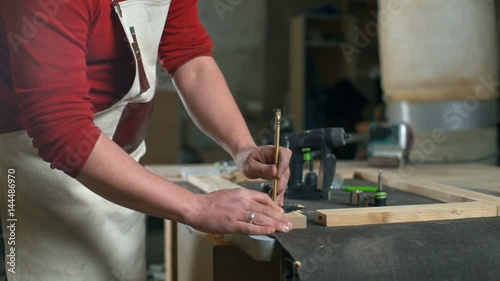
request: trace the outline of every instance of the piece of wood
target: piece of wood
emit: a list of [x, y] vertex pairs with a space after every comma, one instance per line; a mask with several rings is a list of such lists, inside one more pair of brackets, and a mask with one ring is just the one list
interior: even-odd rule
[[[409, 164], [401, 168], [383, 168], [384, 175], [392, 175], [396, 177], [407, 179], [408, 181], [425, 180], [448, 185], [464, 189], [477, 191], [493, 195], [500, 196], [500, 168], [495, 166], [480, 164], [444, 164], [422, 165], [411, 165]], [[342, 171], [355, 171], [372, 170], [377, 173], [379, 169], [375, 168], [369, 167], [366, 161], [339, 161], [337, 170]]]
[[307, 217], [304, 215], [296, 211], [294, 211], [285, 214], [287, 218], [291, 221], [293, 225], [293, 229], [302, 229], [307, 228]]
[[493, 166], [478, 164], [451, 164], [449, 165], [425, 165], [415, 166], [412, 178], [417, 179], [428, 180], [465, 189], [488, 193], [491, 195], [500, 196], [500, 168]]
[[232, 182], [236, 183], [236, 184], [253, 182], [257, 182], [262, 183], [260, 182], [265, 182], [266, 180], [260, 178], [254, 179], [250, 179], [245, 176], [241, 170], [236, 170], [234, 171], [233, 171], [229, 174], [221, 174], [221, 177]]
[[145, 168], [158, 175], [168, 180], [173, 182], [186, 181], [187, 179], [185, 170], [195, 170], [199, 169], [200, 171], [207, 170], [215, 166], [212, 164], [191, 164], [189, 165], [146, 165]]
[[230, 189], [243, 188], [236, 184], [224, 179], [219, 176], [208, 174], [206, 175], [194, 175], [188, 176], [188, 182], [194, 185], [204, 192], [209, 193], [214, 192], [219, 190]]
[[177, 240], [176, 223], [169, 220], [164, 220], [165, 234], [165, 265], [166, 281], [177, 281], [177, 255], [176, 257]]
[[[384, 172], [384, 181], [385, 185], [403, 191], [415, 194], [443, 202], [472, 202], [477, 201], [498, 206], [498, 214], [500, 217], [500, 197], [486, 194], [471, 190], [460, 188], [439, 183], [429, 180], [420, 180], [408, 177], [405, 177], [393, 172]], [[378, 174], [378, 170], [367, 168], [355, 169], [355, 177], [372, 182], [377, 182]]]
[[479, 202], [466, 202], [462, 203], [452, 203], [432, 204], [380, 207], [351, 208], [343, 209], [316, 210], [316, 222], [327, 227], [338, 226], [346, 226], [393, 223], [416, 222], [444, 220], [451, 220], [471, 218], [496, 217], [498, 213], [497, 206]]

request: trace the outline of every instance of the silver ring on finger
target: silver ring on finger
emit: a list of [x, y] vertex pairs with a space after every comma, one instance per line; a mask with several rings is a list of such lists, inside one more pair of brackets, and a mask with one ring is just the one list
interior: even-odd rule
[[248, 222], [249, 224], [253, 224], [253, 223], [255, 219], [255, 212], [253, 211], [251, 211], [249, 217]]

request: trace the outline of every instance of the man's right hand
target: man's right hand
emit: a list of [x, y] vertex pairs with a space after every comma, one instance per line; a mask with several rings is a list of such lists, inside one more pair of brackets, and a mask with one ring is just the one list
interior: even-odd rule
[[[240, 189], [222, 190], [207, 194], [200, 194], [196, 195], [194, 210], [190, 218], [186, 218], [186, 222], [191, 226], [201, 231], [217, 234], [235, 233], [254, 234], [271, 234], [277, 232], [288, 232], [293, 226], [289, 220], [284, 214], [284, 210], [274, 203], [269, 196], [263, 193], [242, 188]], [[248, 222], [252, 211], [256, 214], [252, 224]]]

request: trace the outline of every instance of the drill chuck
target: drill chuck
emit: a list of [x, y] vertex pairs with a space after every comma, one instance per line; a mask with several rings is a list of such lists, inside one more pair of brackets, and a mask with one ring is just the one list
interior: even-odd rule
[[341, 147], [346, 145], [346, 140], [350, 138], [350, 135], [346, 133], [343, 128], [321, 128], [317, 129], [309, 130], [291, 135], [287, 137], [288, 146], [291, 150], [307, 148], [313, 151], [321, 149], [325, 147], [331, 150], [335, 148]]

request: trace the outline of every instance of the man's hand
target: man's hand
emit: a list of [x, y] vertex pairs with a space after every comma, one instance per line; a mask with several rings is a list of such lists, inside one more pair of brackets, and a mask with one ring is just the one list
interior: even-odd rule
[[[217, 234], [235, 233], [254, 234], [271, 234], [277, 232], [287, 232], [292, 229], [292, 225], [288, 218], [284, 215], [284, 211], [271, 200], [269, 196], [263, 193], [242, 188], [240, 189], [222, 190], [207, 194], [198, 194], [196, 200], [192, 206], [196, 206], [196, 211], [194, 211], [186, 221], [189, 225], [201, 231]], [[252, 211], [255, 214], [253, 223], [249, 223], [250, 214]]]
[[271, 180], [278, 176], [277, 203], [281, 206], [283, 206], [284, 195], [290, 174], [289, 164], [292, 153], [288, 148], [280, 147], [278, 166], [278, 170], [274, 165], [274, 146], [268, 146], [255, 147], [243, 150], [236, 155], [235, 160], [245, 176], [251, 179], [258, 178], [269, 180]]

